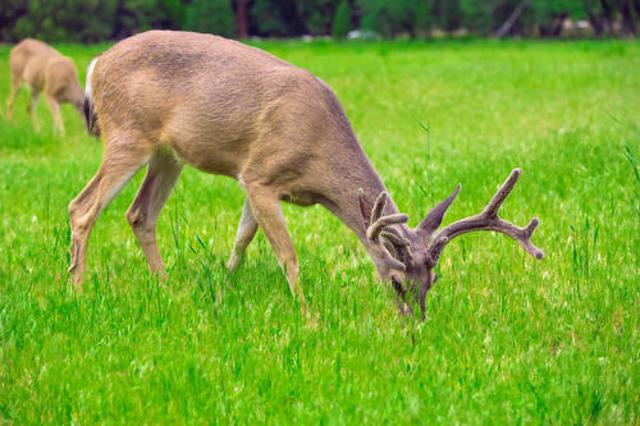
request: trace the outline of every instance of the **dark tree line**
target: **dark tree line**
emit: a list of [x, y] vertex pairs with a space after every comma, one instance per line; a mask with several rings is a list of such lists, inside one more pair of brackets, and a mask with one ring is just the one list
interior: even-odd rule
[[597, 36], [633, 36], [637, 33], [640, 16], [640, 0], [326, 0], [0, 0], [0, 41], [15, 41], [29, 36], [51, 41], [93, 42], [122, 38], [150, 28], [183, 29], [243, 38], [248, 36], [289, 37], [304, 35], [333, 35], [339, 38], [345, 37], [350, 30], [359, 29], [365, 34], [376, 37], [392, 38], [401, 35], [418, 38], [427, 37], [442, 33], [447, 34], [462, 33], [481, 36], [559, 37], [566, 33], [567, 22], [588, 22], [589, 29], [585, 33]]

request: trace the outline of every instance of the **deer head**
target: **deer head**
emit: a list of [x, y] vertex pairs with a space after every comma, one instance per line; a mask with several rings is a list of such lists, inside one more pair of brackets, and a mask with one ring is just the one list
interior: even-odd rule
[[422, 318], [425, 318], [425, 299], [428, 291], [436, 281], [434, 270], [446, 245], [454, 238], [465, 233], [484, 230], [502, 233], [517, 241], [522, 248], [537, 259], [543, 259], [544, 253], [531, 242], [531, 237], [540, 221], [534, 217], [527, 226], [522, 228], [502, 219], [498, 215], [501, 205], [513, 189], [521, 173], [520, 169], [514, 169], [480, 214], [457, 221], [439, 230], [445, 214], [460, 191], [459, 184], [452, 194], [436, 206], [417, 227], [412, 229], [405, 226], [408, 217], [403, 214], [382, 215], [387, 198], [386, 192], [380, 193], [371, 209], [361, 190], [359, 194], [359, 201], [366, 228], [366, 237], [370, 246], [370, 251], [382, 278], [391, 281], [395, 290], [399, 297], [401, 311], [406, 314], [411, 312], [406, 298], [410, 291], [420, 307]]

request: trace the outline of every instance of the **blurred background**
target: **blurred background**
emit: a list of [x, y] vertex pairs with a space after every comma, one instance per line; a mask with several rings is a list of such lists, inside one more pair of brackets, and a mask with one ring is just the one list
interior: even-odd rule
[[0, 42], [14, 42], [29, 36], [51, 42], [73, 42], [92, 43], [109, 40], [117, 40], [151, 28], [190, 30], [240, 38], [255, 37], [331, 37], [342, 39], [426, 38], [449, 36], [543, 37], [633, 37], [637, 34], [640, 15], [640, 0], [367, 0], [2, 0], [0, 8]]

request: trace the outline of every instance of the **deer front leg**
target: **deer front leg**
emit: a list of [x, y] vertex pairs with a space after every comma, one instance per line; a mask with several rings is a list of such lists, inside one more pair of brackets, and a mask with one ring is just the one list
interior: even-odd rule
[[230, 271], [234, 271], [237, 267], [242, 259], [245, 249], [252, 241], [258, 229], [258, 225], [252, 211], [249, 199], [248, 197], [243, 204], [242, 216], [237, 231], [234, 245], [229, 259], [227, 263], [227, 267]]
[[40, 130], [40, 126], [36, 118], [35, 112], [37, 103], [39, 99], [40, 94], [41, 93], [34, 89], [31, 94], [27, 107], [27, 112], [33, 125], [36, 130]]
[[255, 218], [260, 227], [264, 230], [265, 234], [277, 257], [280, 265], [283, 269], [287, 278], [292, 296], [298, 300], [306, 311], [306, 303], [302, 289], [298, 280], [298, 266], [296, 254], [287, 229], [285, 220], [280, 207], [280, 203], [277, 194], [270, 188], [257, 184], [253, 185], [247, 185], [247, 192]]
[[47, 95], [46, 100], [48, 106], [54, 118], [54, 124], [62, 136], [65, 133], [64, 124], [61, 116], [59, 103], [56, 99], [52, 97]]

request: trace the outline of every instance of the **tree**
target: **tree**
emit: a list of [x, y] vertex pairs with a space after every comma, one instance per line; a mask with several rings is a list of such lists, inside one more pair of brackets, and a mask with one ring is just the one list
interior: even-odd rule
[[[626, 36], [630, 36], [635, 35], [636, 31], [636, 21], [638, 17], [634, 12], [634, 5], [632, 4], [632, 0], [619, 0], [619, 8], [621, 16], [621, 27], [622, 35]], [[636, 1], [635, 5], [639, 14], [640, 14], [640, 2]]]
[[[20, 16], [12, 29], [10, 38], [16, 40], [28, 37], [33, 37], [49, 42], [71, 41], [76, 42], [94, 42], [106, 39], [110, 37], [115, 17], [116, 5], [115, 1], [101, 1], [97, 0], [77, 1], [51, 0], [29, 0], [25, 13]], [[100, 19], [78, 19], [79, 16], [84, 17], [100, 17]]]
[[463, 15], [460, 6], [460, 0], [436, 0], [434, 6], [436, 15], [438, 18], [438, 24], [440, 28], [450, 33], [461, 28], [463, 22], [462, 17]]
[[0, 25], [0, 41], [17, 41], [17, 40], [14, 28], [19, 19], [28, 13], [28, 0], [4, 0], [3, 7], [0, 7], [0, 21], [3, 25]]
[[460, 0], [460, 7], [464, 27], [469, 31], [475, 34], [486, 35], [492, 31], [495, 25], [493, 16], [496, 2], [488, 0], [484, 1], [470, 0]]
[[538, 24], [540, 35], [556, 37], [561, 35], [563, 29], [563, 25], [566, 19], [570, 17], [578, 18], [584, 16], [584, 6], [580, 0], [537, 0], [531, 4]]
[[432, 23], [432, 0], [396, 0], [392, 2], [388, 2], [384, 0], [359, 0], [357, 4], [362, 16], [361, 27], [366, 30], [372, 30], [377, 32], [388, 38], [392, 37], [400, 33], [406, 33], [413, 37], [417, 36], [419, 32], [425, 34], [429, 34]]
[[333, 21], [333, 25], [332, 34], [334, 38], [339, 39], [344, 39], [347, 35], [351, 28], [351, 16], [352, 12], [351, 8], [349, 4], [346, 0], [343, 0], [338, 7]]
[[238, 38], [247, 38], [249, 35], [249, 20], [247, 0], [235, 0], [236, 26], [236, 34]]
[[[298, 13], [303, 22], [305, 28], [305, 32], [315, 35], [331, 34], [333, 30], [333, 25], [341, 0], [306, 0], [297, 2]], [[346, 0], [351, 10], [351, 2]], [[349, 25], [351, 28], [351, 21]]]
[[495, 34], [498, 39], [510, 33], [520, 18], [523, 13], [530, 5], [532, 0], [521, 0], [509, 13], [507, 18], [503, 22], [498, 29]]
[[303, 35], [306, 31], [300, 15], [296, 0], [256, 0], [251, 10], [252, 19], [256, 26], [256, 31], [258, 35], [265, 36], [286, 37]]
[[227, 0], [195, 0], [187, 9], [183, 26], [184, 29], [200, 32], [212, 33], [229, 37], [235, 35], [235, 21], [230, 2]]

